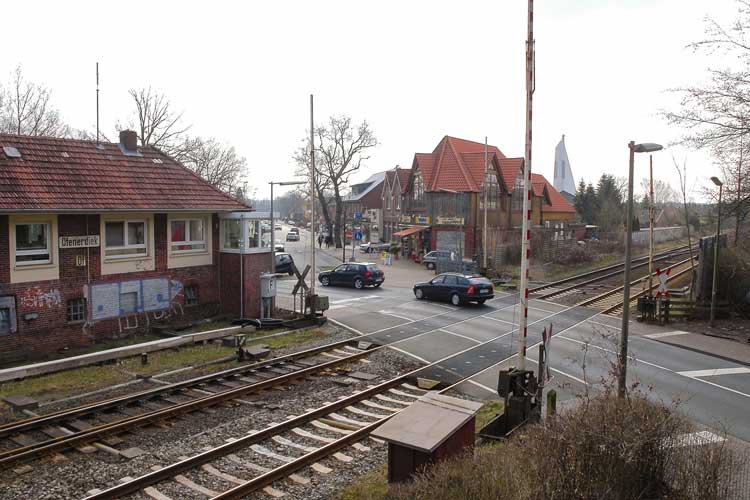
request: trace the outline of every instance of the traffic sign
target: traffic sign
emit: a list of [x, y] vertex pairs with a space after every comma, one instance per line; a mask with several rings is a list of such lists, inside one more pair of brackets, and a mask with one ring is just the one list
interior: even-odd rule
[[356, 221], [360, 221], [362, 218], [362, 213], [357, 212], [355, 213], [354, 214], [354, 220]]
[[354, 233], [354, 240], [359, 241], [361, 241], [362, 240], [363, 234], [361, 231], [358, 231]]

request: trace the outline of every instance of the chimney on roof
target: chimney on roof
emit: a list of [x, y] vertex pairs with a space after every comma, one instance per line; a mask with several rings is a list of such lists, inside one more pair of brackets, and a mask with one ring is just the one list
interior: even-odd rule
[[120, 144], [125, 151], [133, 152], [137, 152], [137, 135], [135, 131], [129, 130], [121, 130], [120, 133]]

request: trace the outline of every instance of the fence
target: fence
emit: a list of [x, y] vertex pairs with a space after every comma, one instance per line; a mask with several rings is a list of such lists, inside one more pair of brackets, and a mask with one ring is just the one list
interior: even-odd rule
[[[531, 243], [532, 257], [543, 262], [550, 262], [555, 260], [564, 252], [576, 246], [577, 242], [576, 231], [579, 226], [567, 224], [562, 227], [535, 227], [531, 228], [532, 239]], [[503, 266], [520, 264], [521, 240], [521, 228], [508, 229], [488, 228], [487, 236], [488, 260], [488, 267], [492, 269], [498, 269]], [[483, 262], [481, 244], [477, 252], [479, 256], [478, 262]]]
[[[657, 243], [679, 239], [686, 236], [686, 230], [685, 226], [674, 226], [672, 227], [658, 227], [654, 228], [654, 241]], [[638, 231], [634, 231], [632, 234], [632, 240], [634, 244], [646, 244], [649, 242], [650, 232], [649, 227]]]

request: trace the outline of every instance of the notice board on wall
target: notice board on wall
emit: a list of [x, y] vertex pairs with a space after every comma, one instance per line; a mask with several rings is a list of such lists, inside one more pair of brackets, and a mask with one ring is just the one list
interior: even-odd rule
[[91, 306], [91, 320], [97, 320], [108, 319], [135, 313], [149, 312], [170, 309], [174, 284], [179, 282], [172, 282], [167, 278], [153, 278], [155, 279], [133, 280], [120, 282], [90, 285], [89, 290], [89, 299]]

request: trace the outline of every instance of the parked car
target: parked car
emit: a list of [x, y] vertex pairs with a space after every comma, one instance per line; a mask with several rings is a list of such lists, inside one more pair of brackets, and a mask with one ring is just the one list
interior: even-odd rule
[[279, 252], [275, 254], [275, 269], [277, 273], [286, 273], [289, 275], [294, 275], [293, 266], [294, 262], [292, 256], [288, 253]]
[[299, 234], [295, 232], [289, 231], [286, 236], [286, 240], [287, 242], [294, 241], [299, 241], [300, 239]]
[[367, 253], [386, 251], [390, 249], [390, 243], [378, 243], [366, 242], [368, 243], [363, 243], [359, 245], [360, 251]]
[[435, 250], [430, 252], [429, 252], [424, 256], [422, 260], [425, 265], [427, 269], [431, 269], [431, 270], [436, 268], [436, 263], [438, 259], [451, 259], [451, 252], [446, 250]]
[[377, 287], [381, 286], [384, 281], [384, 274], [375, 263], [348, 263], [340, 265], [329, 271], [323, 271], [319, 273], [318, 279], [323, 286], [335, 285], [350, 286], [361, 289], [365, 286], [372, 286]]
[[494, 287], [491, 281], [481, 276], [474, 276], [455, 273], [444, 273], [437, 276], [428, 282], [414, 284], [413, 290], [416, 298], [421, 300], [426, 298], [447, 301], [456, 306], [469, 302], [475, 302], [481, 305], [494, 296]]
[[285, 250], [284, 245], [279, 239], [275, 240], [274, 249], [275, 252], [284, 252]]

